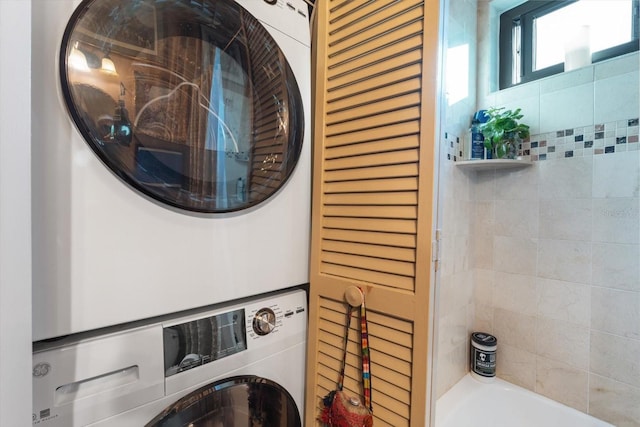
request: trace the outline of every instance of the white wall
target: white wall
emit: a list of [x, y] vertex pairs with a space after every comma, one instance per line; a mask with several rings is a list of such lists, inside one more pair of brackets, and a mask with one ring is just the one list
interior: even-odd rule
[[0, 0], [0, 386], [0, 426], [30, 426], [32, 401], [31, 394], [31, 249], [30, 218], [30, 117], [31, 94], [30, 87], [31, 0]]

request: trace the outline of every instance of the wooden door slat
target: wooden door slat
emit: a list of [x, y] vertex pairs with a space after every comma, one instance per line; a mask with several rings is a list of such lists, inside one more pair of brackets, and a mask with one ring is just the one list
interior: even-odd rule
[[369, 192], [409, 191], [415, 191], [418, 187], [418, 183], [416, 177], [411, 177], [407, 178], [377, 179], [355, 181], [335, 182], [325, 183], [325, 193], [328, 194], [340, 193]]
[[366, 67], [354, 69], [348, 72], [333, 75], [328, 81], [328, 88], [329, 90], [347, 85], [357, 85], [363, 81], [374, 77], [383, 76], [388, 73], [421, 61], [423, 56], [419, 50], [413, 50], [411, 51], [382, 60], [377, 61]]
[[391, 70], [387, 70], [387, 72], [376, 76], [370, 76], [370, 78], [363, 80], [357, 84], [345, 84], [341, 86], [336, 85], [329, 89], [326, 95], [327, 99], [327, 103], [332, 103], [341, 99], [367, 93], [374, 90], [386, 87], [393, 84], [421, 76], [421, 70], [419, 62], [415, 62], [406, 64], [402, 67]]
[[322, 226], [329, 229], [350, 230], [382, 231], [396, 233], [403, 233], [409, 235], [415, 235], [416, 231], [416, 220], [379, 218], [352, 218], [344, 217], [338, 218], [324, 217], [322, 222]]
[[369, 270], [322, 262], [320, 265], [320, 272], [322, 273], [344, 278], [360, 280], [374, 284], [383, 285], [387, 287], [413, 291], [415, 284], [413, 277], [402, 276], [376, 271]]
[[397, 177], [410, 177], [418, 175], [418, 168], [416, 163], [408, 163], [407, 164], [393, 165], [388, 165], [364, 168], [360, 168], [348, 170], [343, 170], [327, 171], [325, 174], [325, 178], [326, 182], [345, 181], [353, 180], [386, 178]]
[[363, 155], [345, 158], [341, 158], [326, 160], [324, 164], [326, 170], [340, 170], [387, 165], [409, 163], [416, 163], [419, 159], [419, 153], [416, 148], [411, 150], [402, 150]]
[[410, 93], [417, 92], [420, 90], [420, 79], [414, 78], [393, 83], [386, 86], [352, 96], [346, 97], [330, 102], [327, 109], [327, 114], [331, 114], [361, 106], [377, 101], [395, 97]]
[[326, 124], [333, 133], [335, 130], [335, 126], [342, 124], [349, 124], [350, 126], [356, 126], [358, 130], [363, 128], [370, 127], [373, 115], [379, 117], [385, 121], [380, 122], [373, 118], [379, 124], [383, 124], [409, 120], [417, 118], [414, 116], [409, 116], [409, 118], [401, 114], [391, 120], [384, 116], [389, 114], [393, 115], [409, 106], [418, 106], [420, 102], [420, 98], [419, 93], [414, 92], [361, 105], [334, 113], [328, 114]]
[[386, 258], [392, 260], [415, 263], [415, 251], [411, 249], [390, 246], [337, 241], [331, 240], [324, 240], [322, 244], [322, 249], [326, 252], [332, 252], [337, 253], [358, 255], [362, 256]]
[[347, 134], [343, 134], [327, 136], [325, 146], [329, 148], [346, 145], [351, 145], [366, 142], [376, 141], [393, 138], [414, 135], [419, 132], [419, 123], [417, 120], [408, 122], [388, 125], [384, 127], [377, 127], [361, 130]]
[[[388, 247], [405, 248], [415, 250], [416, 241], [415, 236], [410, 234], [402, 234], [386, 232], [368, 231], [361, 231], [334, 229], [323, 229], [323, 244], [329, 241], [349, 242], [358, 243], [365, 243], [379, 245], [384, 245]], [[411, 256], [415, 259], [415, 253]]]

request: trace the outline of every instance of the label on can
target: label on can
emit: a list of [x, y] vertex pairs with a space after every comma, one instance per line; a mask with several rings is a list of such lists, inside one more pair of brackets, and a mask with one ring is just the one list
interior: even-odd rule
[[471, 159], [484, 159], [484, 149], [485, 151], [484, 142], [484, 135], [480, 132], [471, 132]]
[[477, 374], [486, 377], [494, 377], [496, 370], [496, 351], [487, 351], [472, 347], [472, 355], [471, 359], [472, 365], [472, 370]]

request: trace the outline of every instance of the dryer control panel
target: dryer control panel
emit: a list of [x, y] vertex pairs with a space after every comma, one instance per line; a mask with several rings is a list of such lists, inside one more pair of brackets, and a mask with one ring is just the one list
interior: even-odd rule
[[[259, 362], [267, 355], [275, 354], [306, 339], [307, 316], [306, 307], [306, 295], [304, 291], [292, 291], [275, 295], [252, 299], [229, 306], [221, 310], [204, 311], [188, 317], [184, 317], [163, 325], [164, 330], [165, 350], [173, 349], [171, 354], [165, 354], [165, 368], [172, 370], [167, 372], [165, 385], [167, 394], [176, 392], [199, 382], [202, 377], [213, 378], [251, 364]], [[174, 358], [176, 346], [167, 344], [167, 340], [188, 342], [190, 346], [178, 344], [179, 354]], [[168, 334], [174, 334], [178, 329], [183, 330], [176, 338]], [[173, 362], [169, 365], [166, 360], [172, 358]]]
[[307, 324], [306, 293], [302, 290], [292, 290], [196, 310], [159, 319], [119, 326], [99, 334], [82, 334], [51, 342], [35, 343], [33, 357], [33, 424], [45, 427], [78, 427], [92, 424], [148, 403], [189, 390], [209, 382], [235, 375], [251, 366], [259, 365], [268, 358], [305, 345]]
[[237, 353], [247, 349], [244, 319], [244, 309], [238, 309], [232, 311], [213, 315], [163, 328], [165, 378]]

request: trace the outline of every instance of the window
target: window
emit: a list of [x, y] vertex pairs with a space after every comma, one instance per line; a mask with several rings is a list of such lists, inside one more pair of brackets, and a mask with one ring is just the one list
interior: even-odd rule
[[500, 18], [500, 89], [505, 88], [562, 72], [574, 68], [584, 62], [592, 63], [638, 50], [639, 42], [639, 0], [577, 0], [549, 1], [531, 0], [502, 14]]

